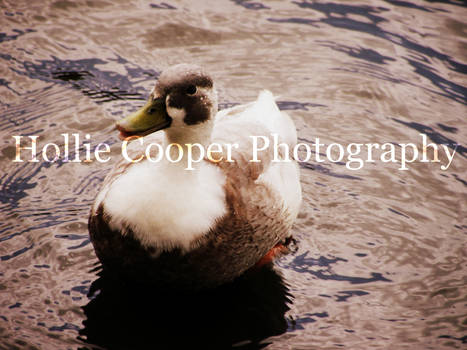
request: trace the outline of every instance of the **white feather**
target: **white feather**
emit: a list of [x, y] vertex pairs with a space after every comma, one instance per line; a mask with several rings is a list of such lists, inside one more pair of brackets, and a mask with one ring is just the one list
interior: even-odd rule
[[[186, 251], [192, 248], [193, 242], [209, 232], [227, 212], [224, 191], [225, 177], [220, 168], [206, 161], [198, 162], [195, 170], [185, 170], [186, 160], [176, 163], [170, 163], [165, 158], [162, 162], [152, 163], [148, 161], [132, 164], [129, 169], [108, 186], [98, 195], [94, 207], [94, 211], [102, 201], [110, 219], [109, 226], [125, 235], [125, 228], [131, 229], [144, 246], [151, 246], [165, 250], [178, 247]], [[225, 145], [247, 140], [250, 135], [260, 135], [270, 137], [277, 133], [280, 143], [287, 143], [291, 150], [296, 143], [296, 130], [293, 122], [288, 115], [279, 110], [270, 91], [262, 91], [255, 102], [221, 111], [216, 115], [215, 119], [199, 125], [193, 126], [180, 125], [166, 130], [166, 144], [171, 139], [191, 142], [195, 140], [204, 145], [214, 141]], [[282, 198], [292, 220], [296, 218], [301, 200], [301, 193], [298, 167], [295, 161], [271, 162], [271, 157], [264, 157], [264, 171], [256, 181], [268, 185]], [[184, 118], [184, 110], [168, 109], [169, 114], [177, 119], [177, 125]], [[241, 146], [238, 151], [244, 159], [251, 159], [251, 149]]]
[[117, 179], [112, 185], [104, 201], [105, 208], [111, 219], [109, 224], [112, 229], [119, 230], [126, 226], [131, 229], [144, 246], [151, 246], [165, 250], [178, 247], [189, 251], [191, 243], [209, 231], [226, 212], [225, 201], [225, 195], [223, 189], [225, 178], [221, 171], [215, 166], [206, 162], [202, 163], [194, 171], [187, 171], [166, 161], [152, 164], [148, 161], [132, 165], [127, 173]]

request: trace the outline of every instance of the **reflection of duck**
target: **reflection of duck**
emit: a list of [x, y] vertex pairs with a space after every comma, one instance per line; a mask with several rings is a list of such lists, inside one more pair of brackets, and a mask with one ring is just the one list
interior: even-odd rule
[[287, 329], [286, 313], [289, 309], [288, 305], [291, 297], [281, 277], [269, 264], [260, 268], [253, 273], [244, 274], [233, 282], [211, 290], [193, 293], [161, 292], [159, 288], [148, 286], [142, 288], [124, 287], [104, 273], [93, 283], [92, 288], [101, 291], [83, 308], [85, 315], [84, 327], [80, 332], [81, 337], [88, 343], [108, 349], [230, 349], [235, 344], [237, 349], [261, 349], [267, 345], [262, 341], [268, 337], [284, 333]]
[[[258, 162], [251, 162], [253, 136], [267, 136], [278, 134], [278, 142], [287, 144], [291, 150], [296, 142], [296, 130], [290, 118], [279, 110], [270, 91], [263, 91], [255, 102], [217, 113], [217, 94], [211, 77], [197, 66], [182, 64], [170, 68], [161, 74], [146, 105], [140, 110], [116, 124], [123, 136], [146, 135], [165, 128], [165, 138], [160, 133], [148, 136], [144, 142], [155, 141], [169, 149], [168, 155], [156, 154], [139, 162], [121, 162], [107, 178], [94, 204], [89, 222], [90, 234], [97, 254], [105, 269], [142, 280], [151, 280], [162, 286], [192, 289], [210, 288], [232, 280], [275, 251], [275, 247], [288, 238], [290, 229], [296, 217], [301, 199], [298, 167], [294, 161], [273, 162], [273, 148], [259, 153]], [[194, 164], [194, 170], [188, 170], [188, 151], [192, 151], [191, 160], [202, 156], [200, 149], [206, 149], [214, 143], [227, 146]], [[287, 157], [284, 145], [278, 149], [280, 159]], [[183, 149], [183, 157], [176, 161]], [[216, 151], [220, 148], [215, 146], [211, 150]]]

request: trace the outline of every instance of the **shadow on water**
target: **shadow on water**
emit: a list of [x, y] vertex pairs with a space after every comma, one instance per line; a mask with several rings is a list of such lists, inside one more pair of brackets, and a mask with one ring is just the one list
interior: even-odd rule
[[[466, 158], [467, 148], [463, 146], [459, 143], [449, 138], [438, 132], [431, 127], [415, 122], [406, 122], [396, 118], [391, 118], [396, 122], [418, 131], [426, 135], [434, 142], [440, 145], [445, 145], [450, 148], [454, 150], [459, 154], [465, 158]], [[438, 126], [444, 130], [449, 132], [453, 132], [453, 130], [458, 130], [455, 128], [450, 128], [438, 123]]]
[[[0, 58], [9, 61], [14, 60], [18, 62], [19, 68], [10, 68], [16, 73], [20, 75], [24, 75], [30, 78], [63, 85], [70, 85], [92, 99], [97, 103], [102, 103], [117, 100], [146, 100], [146, 92], [142, 87], [137, 85], [143, 82], [150, 81], [155, 81], [159, 73], [151, 69], [143, 69], [121, 57], [117, 56], [106, 61], [98, 58], [94, 58], [73, 60], [69, 59], [63, 60], [57, 57], [53, 56], [48, 60], [26, 61], [20, 61], [7, 54], [0, 54]], [[125, 70], [127, 74], [120, 74], [116, 72], [99, 68], [98, 66], [107, 64], [109, 62], [120, 65]], [[9, 82], [4, 80], [3, 85], [9, 84]]]
[[90, 293], [92, 299], [83, 309], [87, 319], [83, 323], [85, 328], [80, 331], [80, 337], [85, 338], [88, 343], [112, 349], [164, 348], [177, 349], [199, 348], [206, 349], [216, 349], [229, 348], [233, 345], [239, 349], [261, 349], [269, 344], [265, 338], [283, 333], [288, 329], [285, 314], [290, 308], [286, 305], [292, 300], [284, 280], [271, 265], [267, 265], [258, 270], [248, 272], [229, 285], [222, 286], [215, 290], [193, 294], [175, 293], [165, 293], [146, 285], [126, 285], [103, 274], [93, 283]]
[[[295, 256], [290, 266], [293, 270], [302, 273], [308, 273], [319, 279], [324, 280], [344, 281], [354, 285], [357, 284], [364, 284], [374, 282], [393, 282], [385, 277], [380, 273], [374, 272], [370, 273], [371, 277], [348, 276], [334, 273], [332, 269], [332, 265], [338, 262], [348, 263], [348, 260], [338, 257], [329, 258], [322, 256], [317, 259], [308, 257], [308, 252], [305, 253], [297, 256]], [[356, 293], [354, 294], [361, 295]]]
[[[390, 11], [388, 8], [363, 5], [354, 5], [335, 3], [320, 3], [301, 0], [292, 2], [301, 8], [315, 10], [326, 16], [317, 20], [299, 17], [285, 18], [268, 18], [268, 21], [278, 23], [292, 23], [309, 25], [320, 29], [322, 24], [340, 29], [366, 33], [373, 36], [387, 41], [411, 51], [419, 56], [419, 61], [406, 57], [402, 57], [407, 63], [413, 67], [415, 73], [429, 80], [438, 90], [432, 91], [462, 104], [467, 104], [467, 91], [465, 87], [448, 80], [437, 74], [437, 70], [429, 65], [430, 60], [436, 59], [445, 63], [448, 69], [463, 74], [467, 74], [467, 65], [454, 60], [453, 58], [430, 47], [422, 45], [410, 38], [381, 28], [379, 24], [389, 21], [379, 14]], [[332, 49], [346, 53], [350, 56], [366, 60], [373, 63], [384, 64], [388, 57], [384, 56], [373, 50], [360, 47], [356, 48], [336, 44], [332, 45], [326, 44]], [[408, 3], [401, 1], [387, 1], [394, 4], [405, 7], [411, 7]], [[423, 9], [429, 12], [440, 9], [418, 6], [417, 9]], [[358, 21], [354, 16], [366, 17], [366, 21]]]
[[266, 6], [263, 4], [257, 1], [245, 0], [230, 0], [237, 5], [244, 7], [246, 9], [251, 10], [255, 10], [270, 9], [270, 7]]

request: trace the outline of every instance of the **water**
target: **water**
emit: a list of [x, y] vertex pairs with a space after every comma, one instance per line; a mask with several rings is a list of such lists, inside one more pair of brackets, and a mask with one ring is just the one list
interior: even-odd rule
[[[466, 348], [467, 190], [466, 136], [467, 10], [462, 1], [239, 1], [56, 1], [1, 1], [0, 66], [0, 128], [1, 132], [0, 219], [0, 349], [90, 349], [93, 343], [108, 348], [147, 348], [166, 345], [184, 348], [197, 343], [206, 348], [224, 348], [235, 343], [238, 348], [299, 349], [435, 349]], [[343, 161], [318, 163], [313, 158], [302, 165], [303, 205], [293, 233], [297, 241], [292, 253], [277, 261], [274, 271], [266, 269], [215, 292], [194, 296], [169, 296], [136, 288], [117, 290], [98, 274], [99, 266], [87, 234], [87, 213], [104, 177], [120, 154], [120, 143], [113, 128], [114, 122], [142, 104], [161, 69], [184, 60], [208, 67], [216, 79], [222, 108], [254, 99], [261, 88], [268, 88], [279, 96], [279, 106], [291, 114], [297, 126], [300, 141], [311, 145], [317, 136], [322, 143], [422, 143], [421, 132], [429, 142], [449, 145], [451, 153], [458, 143], [452, 163], [446, 171], [439, 168], [448, 161], [443, 151], [439, 163], [411, 163], [407, 171], [399, 170], [401, 163], [366, 162], [361, 170], [348, 170]], [[64, 147], [63, 133], [78, 133], [82, 144], [89, 133], [91, 148], [102, 142], [112, 145], [109, 163], [36, 162], [15, 163], [15, 135], [39, 135], [38, 148], [52, 142]], [[395, 146], [399, 162], [401, 147]], [[22, 157], [27, 160], [30, 155], [26, 149]], [[81, 160], [86, 148], [81, 144]]]

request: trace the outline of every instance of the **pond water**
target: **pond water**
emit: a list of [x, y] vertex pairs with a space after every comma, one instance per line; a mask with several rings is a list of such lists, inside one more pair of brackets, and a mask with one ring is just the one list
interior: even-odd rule
[[[0, 2], [0, 277], [0, 349], [90, 349], [99, 346], [110, 349], [165, 348], [228, 348], [233, 345], [240, 349], [461, 349], [467, 342], [467, 195], [467, 97], [467, 9], [463, 1], [304, 1], [254, 0], [166, 1], [47, 0], [38, 2], [10, 0]], [[313, 146], [317, 137], [323, 145], [359, 143], [393, 144], [395, 158], [385, 163], [375, 149], [372, 163], [366, 147], [358, 156], [365, 161], [360, 170], [349, 170], [346, 156], [336, 163], [338, 147], [333, 146], [330, 159], [322, 148], [322, 163], [313, 158], [301, 163], [303, 203], [293, 234], [296, 240], [291, 253], [277, 260], [273, 269], [265, 268], [217, 291], [195, 295], [165, 295], [143, 288], [118, 289], [99, 275], [99, 264], [88, 236], [87, 221], [90, 206], [106, 174], [119, 158], [121, 142], [114, 129], [115, 121], [142, 105], [161, 70], [178, 62], [194, 62], [207, 68], [216, 79], [222, 108], [250, 101], [265, 87], [277, 95], [280, 108], [288, 112], [296, 123], [300, 142]], [[55, 143], [63, 150], [64, 134], [69, 134], [71, 154], [75, 155], [73, 134], [80, 136], [80, 160], [85, 160], [86, 142], [92, 149], [101, 142], [111, 145], [110, 162], [63, 162], [30, 161], [31, 150], [22, 150], [23, 162], [15, 162], [15, 134], [28, 146], [28, 136], [37, 135], [38, 154], [46, 143]], [[401, 170], [402, 144], [413, 143], [421, 150], [424, 134], [427, 142], [439, 145], [439, 162], [407, 162], [408, 170]], [[426, 156], [434, 160], [431, 147]]]

